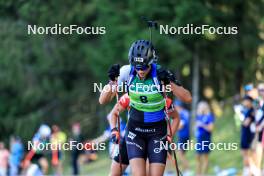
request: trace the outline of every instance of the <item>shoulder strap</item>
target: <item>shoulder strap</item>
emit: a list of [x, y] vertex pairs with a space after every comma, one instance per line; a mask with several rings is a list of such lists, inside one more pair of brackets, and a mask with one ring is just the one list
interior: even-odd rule
[[155, 85], [159, 85], [159, 82], [157, 76], [157, 65], [153, 63], [152, 65], [152, 69], [151, 73], [153, 81], [154, 81]]
[[152, 65], [152, 69], [151, 73], [152, 77], [153, 80], [155, 85], [160, 93], [162, 93], [161, 89], [161, 85], [159, 79], [158, 81], [157, 70], [157, 64], [153, 63], [150, 65]]
[[127, 82], [127, 92], [129, 96], [129, 88], [131, 84], [134, 79], [136, 74], [134, 66], [131, 65], [129, 76], [129, 78]]

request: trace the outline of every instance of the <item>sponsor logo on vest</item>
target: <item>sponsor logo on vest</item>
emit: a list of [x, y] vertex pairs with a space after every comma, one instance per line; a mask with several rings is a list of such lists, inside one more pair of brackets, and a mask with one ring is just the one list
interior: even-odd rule
[[157, 147], [159, 148], [154, 148], [153, 152], [154, 150], [154, 153], [159, 153], [164, 149], [166, 148], [163, 147]]
[[154, 144], [158, 143], [159, 142], [161, 141], [159, 140], [154, 140]]
[[143, 150], [143, 147], [133, 142], [126, 141], [126, 144], [130, 145], [134, 145], [141, 150]]
[[135, 132], [136, 131], [144, 133], [153, 133], [157, 130], [153, 129], [146, 129], [138, 128], [139, 127], [135, 128]]
[[136, 136], [137, 135], [129, 131], [128, 138], [132, 139], [133, 140]]

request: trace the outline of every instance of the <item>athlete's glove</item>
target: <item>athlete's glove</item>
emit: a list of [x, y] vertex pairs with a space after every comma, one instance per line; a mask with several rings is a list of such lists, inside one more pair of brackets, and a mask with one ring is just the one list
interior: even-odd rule
[[177, 80], [175, 76], [170, 70], [160, 69], [158, 72], [158, 78], [161, 82], [162, 80], [165, 85], [166, 85], [170, 83], [171, 82], [172, 82], [179, 86], [182, 86], [181, 83]]
[[181, 85], [180, 81], [177, 80], [175, 75], [174, 74], [174, 73], [169, 70], [167, 70], [169, 75], [169, 80], [174, 83], [178, 86], [182, 86], [182, 83]]
[[116, 127], [112, 129], [111, 132], [111, 141], [116, 144], [118, 144], [120, 140], [120, 135], [118, 130]]
[[157, 75], [158, 73], [158, 78], [161, 82], [162, 80], [165, 85], [166, 85], [170, 83], [170, 72], [169, 74], [168, 70], [166, 70], [162, 68], [159, 70], [158, 69]]
[[108, 71], [108, 77], [109, 77], [111, 81], [115, 81], [116, 79], [120, 74], [120, 65], [119, 64], [115, 64], [111, 66]]

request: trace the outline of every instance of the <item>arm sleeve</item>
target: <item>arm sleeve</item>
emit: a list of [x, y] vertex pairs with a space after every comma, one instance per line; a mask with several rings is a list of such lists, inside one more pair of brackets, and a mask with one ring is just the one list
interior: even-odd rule
[[130, 65], [125, 65], [121, 67], [120, 72], [120, 76], [118, 78], [118, 85], [122, 85], [122, 83], [123, 83], [129, 79], [130, 70], [130, 68], [131, 70]]
[[167, 98], [166, 101], [167, 109], [171, 109], [173, 107], [172, 104], [173, 106], [172, 101], [170, 98]]
[[120, 98], [119, 103], [124, 109], [127, 109], [129, 106], [130, 100], [128, 94], [127, 93], [125, 94]]

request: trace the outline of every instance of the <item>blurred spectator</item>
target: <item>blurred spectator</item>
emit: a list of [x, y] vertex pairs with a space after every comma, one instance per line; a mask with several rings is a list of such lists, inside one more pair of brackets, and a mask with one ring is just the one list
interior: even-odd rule
[[183, 175], [189, 175], [187, 174], [189, 171], [189, 163], [185, 155], [186, 153], [185, 154], [184, 144], [189, 143], [190, 137], [190, 114], [188, 110], [184, 108], [183, 104], [181, 101], [177, 100], [173, 102], [175, 103], [174, 104], [176, 109], [179, 114], [180, 119], [180, 123], [177, 134], [178, 134], [179, 158], [181, 161], [183, 165]]
[[211, 142], [211, 134], [213, 130], [214, 126], [214, 116], [211, 111], [208, 103], [204, 101], [202, 101], [198, 103], [197, 107], [196, 126], [195, 134], [197, 142], [196, 146], [197, 158], [197, 175], [206, 175], [208, 170], [209, 153], [210, 153], [209, 145]]
[[248, 95], [248, 93], [254, 89], [254, 88], [253, 84], [249, 83], [251, 84], [246, 84], [244, 87], [245, 94]]
[[32, 172], [31, 170], [38, 170], [35, 172], [39, 172], [38, 169], [31, 169], [30, 165], [40, 166], [41, 170], [41, 171], [43, 174], [47, 174], [48, 173], [49, 165], [47, 158], [47, 154], [48, 154], [46, 150], [40, 150], [37, 146], [41, 144], [45, 145], [44, 146], [49, 142], [51, 133], [51, 130], [49, 126], [45, 124], [42, 124], [35, 135], [34, 136], [32, 140], [34, 145], [32, 149], [28, 152], [23, 162], [23, 168], [26, 168], [30, 170], [30, 172]]
[[[76, 143], [80, 143], [84, 141], [84, 140], [81, 134], [81, 128], [79, 123], [74, 123], [72, 126], [72, 134], [71, 141], [75, 141]], [[72, 153], [72, 163], [73, 175], [79, 175], [79, 165], [78, 161], [79, 155], [80, 155], [82, 151], [78, 150], [75, 146], [75, 148], [73, 148]]]
[[22, 160], [24, 154], [24, 150], [23, 145], [20, 138], [12, 136], [10, 140], [10, 156], [9, 160], [10, 172], [9, 174], [12, 176], [20, 175], [19, 174], [19, 172], [20, 164]]
[[5, 148], [5, 146], [3, 142], [0, 142], [0, 176], [7, 176], [8, 166], [9, 155], [9, 151]]
[[249, 96], [253, 98], [254, 99], [256, 99], [258, 95], [257, 89], [256, 89], [252, 83], [248, 83], [250, 84], [246, 84], [244, 87], [245, 96]]
[[56, 148], [52, 150], [52, 164], [55, 168], [56, 175], [62, 175], [63, 171], [62, 164], [61, 159], [62, 161], [62, 152], [59, 147], [59, 146], [63, 146], [61, 145], [66, 142], [67, 138], [66, 134], [60, 130], [60, 129], [57, 125], [53, 125], [52, 128], [52, 133], [50, 141], [53, 146], [56, 146]]
[[244, 119], [242, 119], [241, 132], [241, 139], [240, 143], [241, 151], [243, 159], [243, 175], [251, 175], [250, 165], [251, 151], [251, 145], [254, 138], [254, 134], [251, 130], [250, 127], [253, 122], [254, 124], [255, 116], [253, 106], [253, 101], [254, 101], [252, 97], [246, 95], [243, 99], [242, 103], [243, 107], [243, 109], [242, 114], [244, 115]]
[[258, 98], [260, 107], [263, 107], [264, 103], [264, 83], [260, 83], [258, 86]]
[[[262, 117], [264, 120], [264, 83], [260, 83], [258, 86], [259, 100], [259, 110], [261, 114], [262, 112]], [[263, 132], [264, 134], [264, 121], [263, 119], [261, 127], [262, 131], [262, 146], [264, 150], [264, 137]], [[261, 165], [261, 161], [260, 159], [260, 163]], [[264, 174], [263, 172], [262, 174]], [[263, 150], [262, 151], [263, 153]]]
[[256, 129], [257, 143], [256, 148], [255, 157], [256, 163], [255, 161], [257, 171], [257, 175], [260, 175], [261, 173], [261, 165], [263, 153], [263, 148], [262, 141], [264, 142], [263, 134], [264, 126], [264, 83], [260, 83], [257, 88], [258, 88], [258, 97], [256, 101], [257, 102], [255, 119], [256, 125]]

